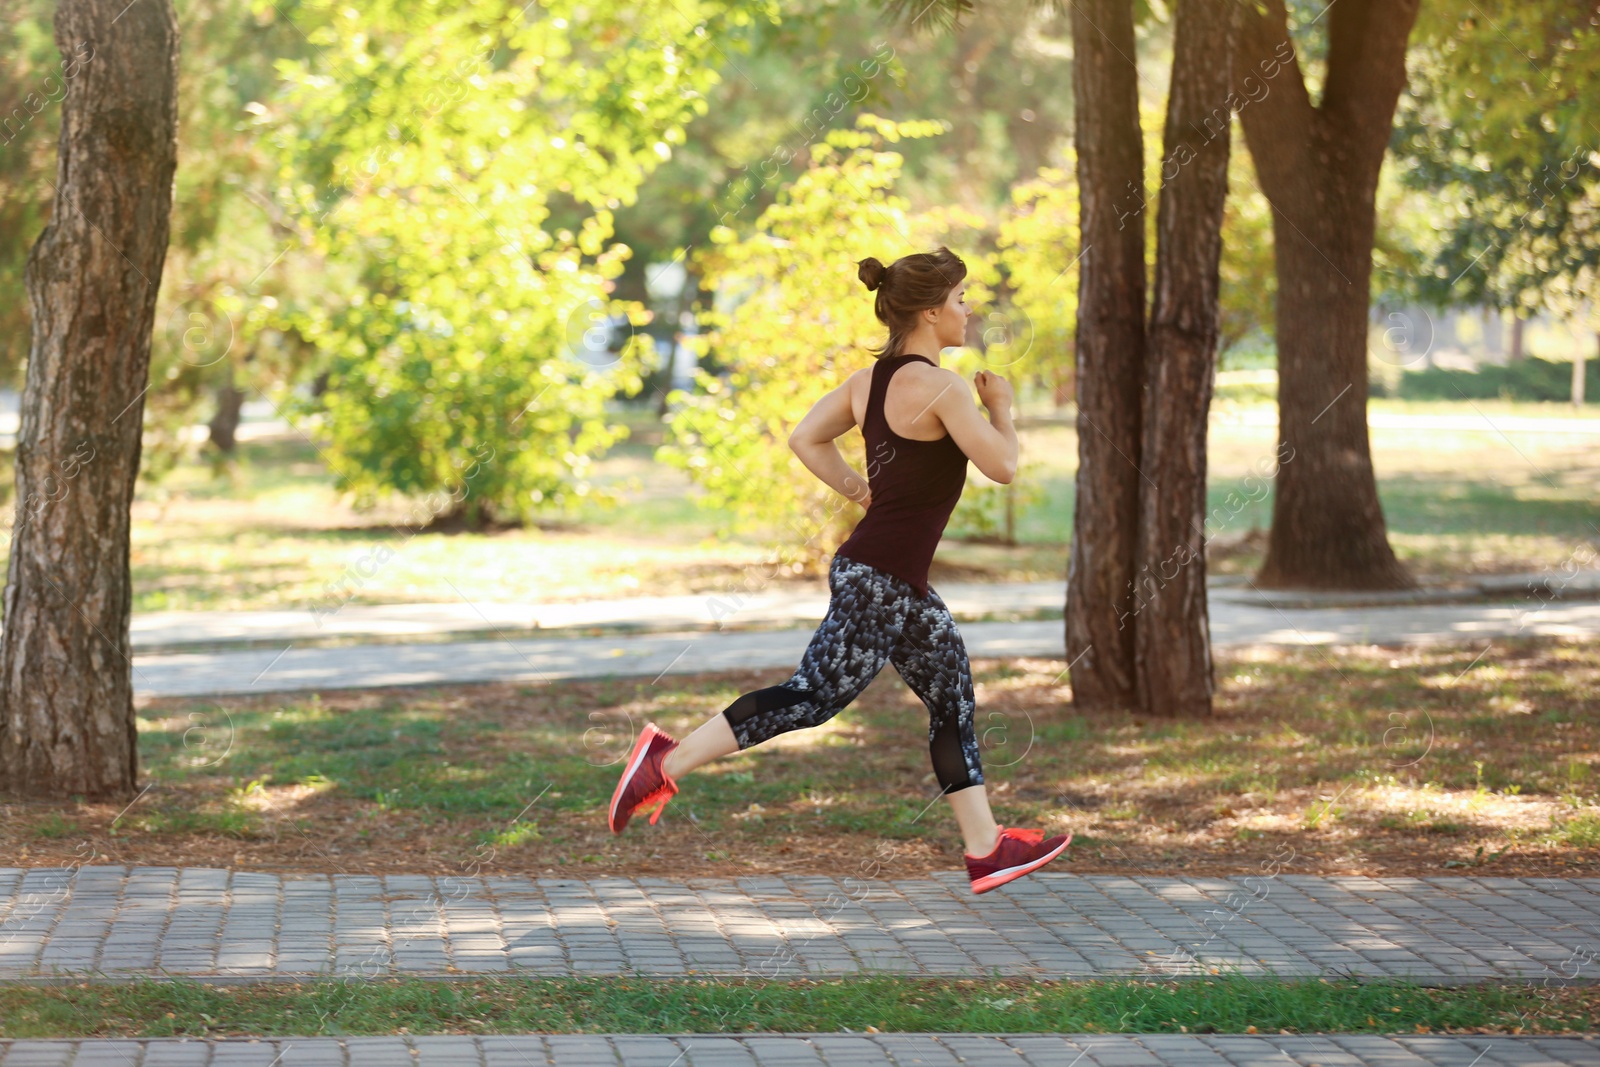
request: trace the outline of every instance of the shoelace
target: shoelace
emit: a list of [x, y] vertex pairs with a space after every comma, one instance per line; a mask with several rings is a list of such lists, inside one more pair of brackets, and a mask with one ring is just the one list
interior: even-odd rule
[[655, 825], [666, 803], [677, 792], [669, 786], [662, 786], [648, 794], [635, 809], [636, 813], [641, 813], [649, 808], [651, 804], [659, 800], [660, 804], [656, 807], [649, 820], [650, 825]]
[[1006, 835], [1029, 844], [1037, 844], [1042, 843], [1043, 837], [1042, 831], [1034, 829], [1008, 828], [1004, 831]]

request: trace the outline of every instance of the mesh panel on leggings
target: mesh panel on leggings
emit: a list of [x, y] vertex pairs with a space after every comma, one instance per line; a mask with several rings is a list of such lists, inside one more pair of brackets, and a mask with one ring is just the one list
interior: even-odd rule
[[727, 707], [723, 713], [734, 727], [741, 726], [762, 715], [788, 708], [813, 698], [814, 694], [796, 690], [785, 686], [774, 686], [744, 694]]
[[946, 794], [983, 782], [981, 772], [974, 778], [969, 773], [969, 767], [962, 741], [960, 723], [956, 716], [946, 716], [933, 731], [930, 741], [930, 752], [935, 775]]

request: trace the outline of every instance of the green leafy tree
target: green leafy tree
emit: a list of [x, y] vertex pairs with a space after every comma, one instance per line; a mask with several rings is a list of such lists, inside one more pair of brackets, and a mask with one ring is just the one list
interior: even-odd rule
[[[250, 283], [273, 261], [275, 250], [257, 206], [265, 160], [246, 124], [246, 104], [267, 92], [275, 81], [274, 57], [309, 53], [312, 47], [288, 23], [265, 23], [239, 14], [238, 5], [222, 0], [188, 0], [184, 5], [178, 76], [178, 158], [168, 242], [150, 340], [149, 382], [142, 395], [142, 440], [137, 478], [144, 492], [195, 447], [185, 431], [227, 384], [235, 401], [241, 401], [260, 364], [244, 335], [250, 307], [270, 296], [275, 278]], [[0, 291], [16, 290], [18, 299], [0, 302], [0, 385], [18, 386], [31, 330], [29, 301], [22, 296], [24, 260], [53, 210], [60, 120], [68, 89], [82, 85], [104, 56], [89, 43], [80, 52], [61, 57], [52, 41], [55, 0], [20, 0], [0, 23], [0, 38], [11, 61], [0, 70], [0, 230], [18, 239], [0, 244]], [[0, 538], [0, 557], [9, 548]]]
[[0, 23], [0, 44], [7, 61], [0, 69], [0, 231], [9, 236], [0, 246], [0, 288], [9, 298], [0, 301], [0, 385], [19, 388], [29, 343], [29, 311], [23, 292], [25, 262], [34, 239], [45, 226], [52, 197], [61, 104], [68, 86], [93, 60], [92, 48], [82, 55], [61, 55], [54, 44], [51, 19], [57, 4], [52, 0], [16, 0]]
[[691, 128], [688, 140], [641, 191], [638, 202], [617, 212], [617, 235], [637, 252], [619, 283], [619, 293], [644, 298], [644, 263], [670, 259], [680, 247], [703, 247], [713, 225], [749, 226], [809, 162], [809, 148], [830, 129], [850, 129], [860, 113], [938, 116], [950, 124], [946, 137], [900, 144], [905, 161], [900, 189], [913, 204], [958, 204], [987, 216], [992, 240], [994, 219], [1007, 204], [1011, 186], [1057, 159], [1071, 122], [1070, 67], [1059, 58], [1066, 52], [1065, 19], [1026, 0], [994, 0], [958, 31], [933, 37], [908, 34], [889, 24], [869, 5], [840, 4], [835, 0], [799, 0], [784, 4], [782, 23], [756, 23], [748, 35], [748, 54], [720, 59], [722, 80], [708, 95], [712, 106]]
[[[856, 262], [872, 254], [887, 262], [932, 241], [909, 215], [907, 201], [893, 192], [904, 158], [886, 145], [943, 132], [943, 124], [935, 121], [897, 123], [864, 114], [857, 130], [832, 131], [811, 148], [812, 165], [788, 185], [743, 235], [728, 226], [712, 231], [713, 247], [695, 255], [708, 285], [722, 295], [722, 305], [704, 316], [709, 332], [700, 339], [726, 369], [725, 378], [699, 372], [700, 393], [673, 392], [660, 459], [687, 472], [703, 491], [700, 500], [709, 507], [730, 511], [735, 528], [760, 530], [790, 549], [794, 564], [818, 566], [862, 511], [821, 483], [790, 454], [786, 442], [793, 425], [820, 396], [872, 361], [867, 348], [882, 339], [883, 329], [874, 316], [871, 297], [858, 280]], [[869, 474], [858, 434], [840, 440], [842, 454], [859, 470]]]
[[1592, 122], [1592, 103], [1600, 89], [1600, 34], [1588, 12], [1546, 0], [1518, 4], [1488, 3], [1481, 10], [1430, 13], [1428, 44], [1414, 55], [1410, 94], [1403, 100], [1393, 144], [1404, 188], [1434, 203], [1430, 226], [1414, 249], [1418, 270], [1409, 275], [1411, 295], [1429, 304], [1482, 303], [1526, 317], [1544, 308], [1571, 315], [1587, 296], [1600, 265], [1600, 131]]
[[1253, 333], [1270, 333], [1273, 326], [1276, 286], [1273, 252], [1272, 207], [1256, 184], [1254, 167], [1242, 137], [1235, 135], [1229, 162], [1229, 195], [1224, 207], [1222, 252], [1220, 264], [1220, 303], [1219, 360]]
[[[283, 88], [260, 108], [260, 131], [281, 160], [277, 202], [287, 205], [304, 242], [325, 258], [333, 288], [282, 306], [267, 324], [310, 344], [324, 388], [292, 397], [286, 409], [320, 435], [337, 484], [363, 506], [390, 492], [429, 498], [443, 518], [511, 522], [588, 495], [591, 460], [627, 431], [608, 419], [605, 403], [618, 389], [637, 388], [645, 344], [641, 337], [600, 358], [578, 358], [606, 317], [640, 313], [607, 294], [629, 251], [612, 240], [614, 211], [634, 199], [643, 180], [685, 140], [685, 124], [707, 109], [704, 93], [718, 78], [713, 60], [726, 34], [774, 11], [759, 0], [690, 0], [665, 6], [634, 0], [442, 3], [381, 2], [358, 9], [331, 0], [305, 0], [292, 15], [319, 51], [315, 59], [280, 63]], [[256, 0], [256, 14], [266, 18], [273, 6]]]
[[1065, 168], [1042, 168], [1033, 180], [1017, 185], [1012, 192], [1013, 210], [1000, 222], [998, 239], [999, 257], [1019, 331], [1026, 331], [1026, 344], [1019, 347], [1014, 367], [993, 366], [1000, 374], [1028, 374], [1048, 382], [1058, 405], [1074, 395], [1073, 359], [1077, 304], [1077, 262], [1081, 245], [1078, 229], [1079, 208], [1076, 184], [1070, 176], [1074, 161], [1069, 158]]

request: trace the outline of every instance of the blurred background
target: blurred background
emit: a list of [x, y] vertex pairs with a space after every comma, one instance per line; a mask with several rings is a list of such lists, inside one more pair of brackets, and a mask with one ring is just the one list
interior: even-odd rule
[[[553, 599], [714, 589], [759, 560], [810, 582], [859, 512], [837, 508], [783, 446], [786, 429], [823, 392], [866, 363], [881, 332], [853, 263], [949, 245], [968, 261], [976, 307], [968, 347], [946, 358], [966, 375], [986, 366], [1016, 383], [1023, 447], [1021, 477], [1004, 488], [973, 477], [936, 562], [934, 579], [1057, 579], [1065, 573], [1077, 461], [1074, 360], [1079, 256], [1071, 34], [1054, 5], [998, 0], [941, 33], [892, 24], [877, 5], [689, 1], [645, 13], [621, 2], [515, 10], [490, 3], [345, 6], [323, 0], [183, 0], [179, 163], [171, 242], [161, 286], [133, 540], [135, 609], [304, 607], [324, 600], [354, 558], [404, 542], [406, 552], [342, 595], [360, 604], [456, 599]], [[1551, 4], [1423, 13], [1408, 42], [1407, 78], [1379, 182], [1368, 352], [1368, 426], [1393, 550], [1421, 578], [1520, 571], [1558, 564], [1589, 538], [1600, 476], [1600, 320], [1589, 294], [1597, 239], [1593, 27]], [[1222, 267], [1222, 326], [1208, 457], [1213, 575], [1247, 575], [1260, 563], [1272, 502], [1257, 486], [1277, 440], [1273, 214], [1238, 123], [1233, 123]], [[0, 18], [0, 318], [0, 450], [14, 449], [30, 327], [23, 266], [51, 211], [61, 97], [74, 69], [52, 44], [52, 2], [15, 0]], [[1158, 202], [1173, 13], [1153, 0], [1136, 12], [1147, 182], [1134, 201]], [[1323, 4], [1291, 2], [1287, 14], [1308, 92], [1319, 93], [1329, 45]], [[9, 502], [11, 458], [0, 454], [0, 496]]]

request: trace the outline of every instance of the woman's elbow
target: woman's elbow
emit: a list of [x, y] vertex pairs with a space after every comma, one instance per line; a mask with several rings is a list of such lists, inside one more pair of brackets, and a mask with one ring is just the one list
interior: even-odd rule
[[1009, 484], [1014, 480], [1016, 473], [1016, 462], [995, 461], [986, 468], [980, 468], [986, 478], [993, 482], [1000, 484]]

